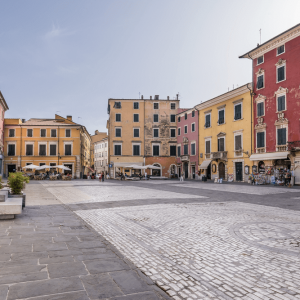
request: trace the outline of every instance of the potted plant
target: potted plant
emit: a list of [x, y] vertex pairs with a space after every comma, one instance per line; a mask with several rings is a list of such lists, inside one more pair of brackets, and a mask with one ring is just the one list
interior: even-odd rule
[[11, 192], [9, 195], [10, 198], [14, 197], [14, 198], [18, 197], [22, 197], [22, 207], [24, 208], [25, 206], [26, 196], [23, 192], [24, 185], [25, 183], [29, 183], [29, 178], [25, 176], [20, 172], [15, 172], [17, 173], [9, 173], [8, 182], [7, 180], [8, 185], [10, 188]]

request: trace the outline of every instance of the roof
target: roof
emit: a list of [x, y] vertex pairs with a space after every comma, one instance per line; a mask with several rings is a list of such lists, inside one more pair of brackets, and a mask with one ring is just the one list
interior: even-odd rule
[[56, 119], [44, 119], [32, 118], [22, 123], [23, 125], [42, 126], [57, 126], [61, 125], [68, 126], [73, 126], [75, 125], [80, 126], [82, 125], [74, 123], [72, 124], [63, 122]]
[[[260, 45], [259, 45], [255, 48], [240, 56], [238, 57], [241, 58], [248, 58], [252, 59], [253, 58], [249, 57], [249, 54], [257, 52], [266, 52], [276, 48], [277, 45], [278, 47], [277, 43], [273, 43], [273, 45], [271, 42], [277, 39], [278, 39], [284, 35], [287, 35], [284, 38], [285, 41], [281, 38], [279, 42], [282, 44], [289, 40], [293, 39], [294, 38], [300, 34], [300, 27], [300, 23], [296, 25], [283, 32], [269, 40]], [[287, 34], [296, 29], [298, 26], [299, 28], [292, 33], [294, 34]], [[264, 47], [267, 46], [269, 47]], [[263, 51], [266, 50], [268, 51]]]
[[0, 90], [0, 100], [3, 107], [5, 111], [9, 109], [9, 108]]

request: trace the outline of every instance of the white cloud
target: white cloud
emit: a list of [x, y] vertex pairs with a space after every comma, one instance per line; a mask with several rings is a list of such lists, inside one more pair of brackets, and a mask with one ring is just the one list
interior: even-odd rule
[[44, 37], [47, 40], [49, 40], [62, 37], [69, 36], [75, 34], [75, 31], [71, 31], [66, 28], [60, 28], [60, 26], [52, 24], [52, 29], [45, 34]]

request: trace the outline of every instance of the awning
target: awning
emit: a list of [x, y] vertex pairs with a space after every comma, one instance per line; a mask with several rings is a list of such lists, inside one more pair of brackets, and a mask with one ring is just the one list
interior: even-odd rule
[[207, 168], [211, 162], [213, 160], [209, 159], [211, 160], [204, 160], [200, 166], [199, 169], [207, 169]]
[[269, 160], [286, 159], [289, 152], [287, 151], [283, 152], [277, 152], [269, 153], [253, 154], [250, 156], [250, 160], [252, 161]]

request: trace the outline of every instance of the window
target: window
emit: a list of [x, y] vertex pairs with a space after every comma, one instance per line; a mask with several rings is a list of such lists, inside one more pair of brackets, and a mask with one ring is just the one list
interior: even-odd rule
[[26, 147], [26, 156], [32, 156], [33, 154], [33, 145], [31, 144], [27, 144]]
[[181, 155], [181, 146], [177, 146], [177, 154], [179, 158]]
[[121, 115], [122, 114], [118, 113], [116, 115], [116, 122], [121, 122]]
[[240, 103], [238, 104], [236, 104], [234, 108], [234, 120], [240, 120], [242, 117], [242, 104]]
[[66, 129], [66, 137], [71, 137], [71, 130], [70, 129]]
[[41, 129], [41, 137], [46, 137], [46, 129]]
[[114, 145], [114, 155], [121, 155], [121, 145]]
[[134, 137], [139, 137], [139, 128], [134, 128]]
[[188, 132], [188, 126], [186, 124], [184, 127], [184, 133], [187, 134]]
[[285, 52], [285, 46], [283, 45], [277, 48], [277, 55], [279, 55]]
[[159, 109], [159, 103], [153, 103], [153, 108], [155, 109]]
[[264, 58], [265, 57], [261, 56], [257, 58], [257, 65], [262, 64], [264, 62]]
[[280, 128], [278, 129], [277, 130], [277, 145], [286, 145], [286, 128]]
[[155, 128], [154, 130], [153, 128], [153, 137], [159, 137], [159, 129]]
[[278, 67], [277, 70], [277, 82], [279, 82], [285, 80], [285, 66], [280, 66], [282, 67]]
[[191, 126], [191, 131], [194, 132], [195, 132], [195, 123], [192, 123]]
[[134, 122], [139, 122], [139, 114], [134, 114]]
[[192, 111], [192, 117], [195, 117], [195, 111]]
[[176, 145], [170, 145], [170, 156], [176, 156]]
[[171, 138], [176, 137], [176, 129], [170, 129], [170, 136]]
[[196, 145], [197, 144], [193, 143], [191, 145], [191, 155], [196, 155]]
[[140, 154], [140, 145], [133, 145], [133, 155], [135, 156], [139, 156]]
[[56, 137], [56, 129], [51, 129], [51, 137]]
[[185, 120], [187, 120], [187, 113], [185, 113]]
[[219, 124], [224, 124], [225, 122], [225, 117], [224, 119], [225, 115], [225, 110], [223, 109], [221, 110], [219, 110], [218, 113], [218, 124], [221, 125]]
[[258, 132], [257, 135], [257, 148], [261, 148], [265, 147], [265, 132]]
[[179, 123], [181, 121], [181, 117], [179, 115], [178, 120]]
[[176, 117], [173, 113], [171, 116], [170, 114], [170, 122], [176, 122]]
[[159, 145], [153, 145], [153, 156], [159, 156]]
[[71, 155], [71, 144], [65, 144], [65, 153], [66, 157], [67, 155]]
[[114, 104], [114, 108], [119, 109], [121, 108], [121, 102], [115, 102]]
[[139, 109], [139, 102], [134, 102], [134, 109]]
[[235, 138], [235, 151], [241, 151], [242, 149], [242, 136], [240, 135], [236, 135]]
[[188, 155], [188, 144], [185, 144], [184, 147], [184, 155]]
[[158, 114], [154, 114], [153, 117], [153, 122], [158, 122]]
[[13, 144], [9, 144], [8, 147], [8, 156], [15, 156], [15, 145]]
[[281, 96], [280, 95], [277, 99], [277, 108], [278, 112], [283, 111], [286, 109], [285, 106], [285, 95]]
[[178, 136], [182, 135], [181, 134], [181, 128], [178, 128]]
[[257, 89], [260, 89], [264, 87], [264, 75], [263, 74], [257, 77]]
[[176, 104], [175, 103], [171, 103], [171, 109], [174, 110], [176, 109]]
[[9, 129], [9, 137], [15, 137], [15, 129]]
[[46, 145], [42, 144], [40, 145], [39, 146], [39, 155], [41, 156], [45, 156], [46, 154]]
[[115, 136], [117, 137], [121, 137], [121, 128], [115, 128]]
[[211, 125], [210, 119], [211, 115], [210, 114], [206, 114], [205, 117], [205, 128], [209, 128], [211, 126], [210, 123]]
[[54, 167], [52, 168], [50, 168], [50, 170], [55, 171], [56, 167], [55, 169], [56, 163], [50, 163], [50, 167]]
[[257, 103], [257, 116], [260, 117], [264, 115], [264, 102], [261, 102]]
[[218, 139], [218, 151], [225, 151], [225, 138], [223, 137], [219, 138]]
[[50, 155], [52, 156], [56, 156], [56, 145], [54, 144], [50, 144]]
[[207, 140], [205, 143], [205, 150], [206, 152], [204, 153], [209, 154], [210, 152], [210, 140]]
[[27, 135], [28, 137], [32, 137], [33, 135], [33, 130], [31, 129], [27, 129]]

